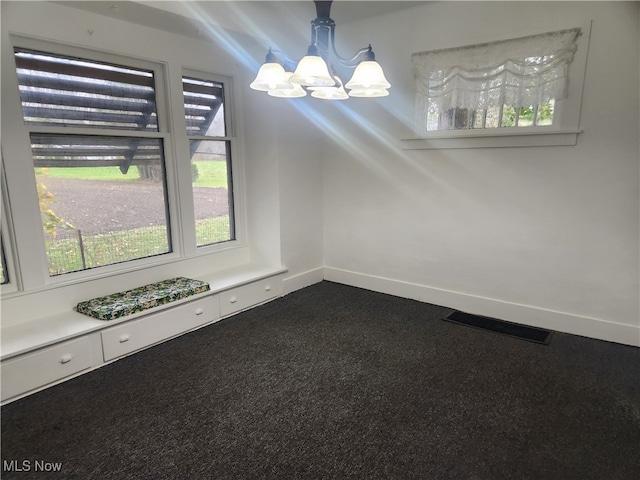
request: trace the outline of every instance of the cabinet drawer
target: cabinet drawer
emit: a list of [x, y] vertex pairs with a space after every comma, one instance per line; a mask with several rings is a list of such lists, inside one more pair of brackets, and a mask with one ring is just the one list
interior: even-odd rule
[[198, 300], [194, 301], [153, 314], [104, 330], [101, 334], [104, 360], [108, 361], [162, 341], [190, 330], [200, 325], [214, 320], [219, 317], [218, 306], [218, 300], [216, 296], [209, 296]]
[[254, 282], [226, 291], [220, 293], [220, 315], [223, 317], [245, 309], [281, 295], [282, 289], [282, 285], [281, 276], [277, 276]]
[[2, 401], [36, 388], [41, 387], [79, 372], [92, 367], [90, 341], [88, 337], [83, 337], [69, 341], [9, 360], [2, 362], [1, 368], [2, 382]]

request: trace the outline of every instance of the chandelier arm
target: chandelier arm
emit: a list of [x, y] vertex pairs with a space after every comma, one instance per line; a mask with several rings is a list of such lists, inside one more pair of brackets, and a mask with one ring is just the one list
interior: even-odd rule
[[293, 60], [286, 56], [282, 50], [269, 48], [269, 52], [275, 56], [277, 61], [281, 64], [286, 71], [294, 71], [299, 61]]
[[362, 48], [356, 52], [353, 57], [349, 59], [341, 57], [336, 49], [335, 36], [335, 25], [331, 27], [330, 33], [331, 45], [332, 51], [337, 61], [344, 67], [355, 68], [359, 62], [359, 58], [365, 54], [366, 52], [371, 51], [371, 44], [367, 47]]

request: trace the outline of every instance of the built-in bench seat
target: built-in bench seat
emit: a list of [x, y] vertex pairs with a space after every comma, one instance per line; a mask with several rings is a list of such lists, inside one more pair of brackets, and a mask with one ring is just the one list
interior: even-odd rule
[[[211, 323], [282, 295], [282, 280], [287, 268], [255, 265], [248, 265], [205, 275], [196, 280], [180, 277], [83, 302], [88, 308], [93, 304], [94, 310], [91, 316], [81, 312], [82, 306], [10, 326], [2, 325], [1, 346], [1, 359], [2, 395], [0, 400], [3, 404], [99, 367], [140, 350]], [[133, 302], [123, 302], [124, 297]]]
[[210, 288], [208, 282], [182, 277], [177, 277], [122, 292], [118, 292], [78, 303], [76, 310], [80, 313], [105, 321], [111, 320], [147, 310], [194, 295], [208, 291]]

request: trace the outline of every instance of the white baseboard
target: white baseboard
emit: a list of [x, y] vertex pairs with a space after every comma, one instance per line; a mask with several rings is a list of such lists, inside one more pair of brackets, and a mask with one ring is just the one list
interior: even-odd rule
[[324, 277], [324, 267], [320, 267], [298, 274], [283, 279], [283, 290], [282, 294], [286, 295], [292, 292], [323, 281]]
[[627, 325], [573, 314], [513, 303], [447, 290], [329, 267], [324, 267], [324, 279], [326, 280], [432, 304], [443, 306], [462, 311], [527, 325], [588, 337], [633, 346], [640, 347], [640, 325]]

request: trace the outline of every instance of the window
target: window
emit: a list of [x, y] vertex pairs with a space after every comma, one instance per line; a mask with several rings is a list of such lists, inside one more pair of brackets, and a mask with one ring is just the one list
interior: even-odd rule
[[229, 241], [235, 239], [233, 201], [231, 159], [231, 149], [232, 136], [228, 134], [228, 128], [225, 112], [225, 88], [222, 82], [189, 75], [182, 78], [186, 127], [189, 140], [196, 234], [196, 242], [198, 247]]
[[[424, 138], [463, 138], [512, 135], [577, 132], [582, 85], [586, 60], [586, 45], [580, 46], [580, 37], [589, 32], [589, 26], [562, 30], [513, 39], [461, 47], [414, 53], [412, 57], [416, 81], [416, 132]], [[571, 74], [572, 95], [568, 94]]]
[[154, 68], [141, 68], [31, 50], [15, 48], [15, 58], [24, 123], [29, 131], [34, 171], [50, 276], [58, 275], [172, 252], [169, 224], [165, 163], [166, 127], [160, 128], [163, 120], [156, 97], [158, 77]]
[[485, 108], [468, 108], [452, 107], [442, 112], [436, 105], [430, 105], [426, 115], [426, 131], [464, 130], [471, 129], [484, 129], [514, 127], [548, 126], [553, 124], [555, 99], [551, 99], [545, 103], [525, 106], [516, 106], [504, 104], [492, 106]]
[[7, 188], [5, 170], [4, 156], [2, 155], [0, 162], [0, 285], [3, 294], [17, 289], [16, 277], [12, 258], [13, 250], [11, 247], [11, 237], [9, 234], [11, 230], [10, 212], [7, 207], [8, 205]]
[[0, 279], [0, 284], [3, 285], [9, 283], [9, 278], [6, 266], [6, 263], [4, 247], [4, 243], [2, 240], [2, 234], [0, 230], [0, 260], [1, 264]]
[[566, 97], [568, 66], [573, 59], [577, 46], [575, 41], [581, 30], [573, 29], [503, 41], [437, 51], [417, 53], [413, 55], [418, 88], [418, 98], [421, 103], [427, 131], [478, 128], [501, 128], [519, 126], [549, 125], [553, 123], [553, 105], [555, 101]]

